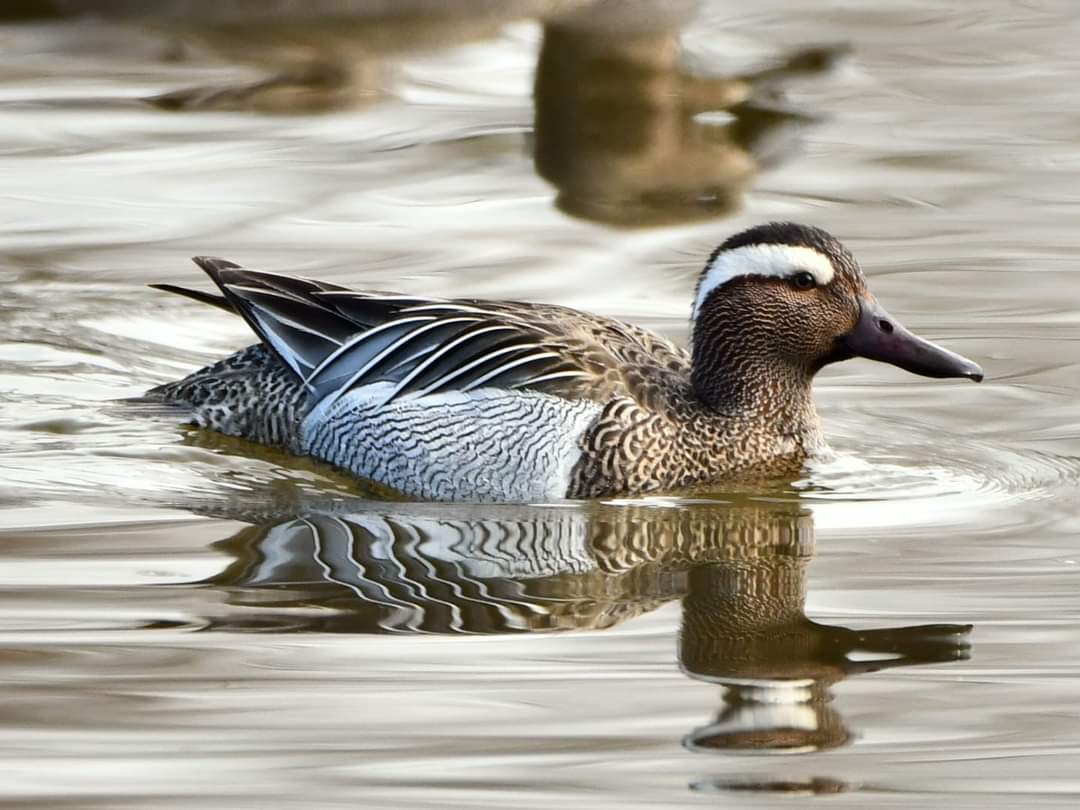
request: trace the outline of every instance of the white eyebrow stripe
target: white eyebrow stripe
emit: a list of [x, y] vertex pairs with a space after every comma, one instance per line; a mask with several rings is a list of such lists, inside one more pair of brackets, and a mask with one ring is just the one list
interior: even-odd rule
[[811, 273], [820, 287], [832, 282], [835, 271], [831, 262], [825, 255], [810, 247], [772, 244], [756, 244], [719, 252], [706, 267], [693, 305], [692, 318], [696, 319], [701, 306], [711, 292], [735, 278], [743, 276], [759, 276], [785, 278], [798, 271], [806, 271]]

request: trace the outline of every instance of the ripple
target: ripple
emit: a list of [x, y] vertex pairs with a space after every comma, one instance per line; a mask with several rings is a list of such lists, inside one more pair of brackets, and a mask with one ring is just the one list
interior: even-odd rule
[[[807, 476], [793, 485], [802, 497], [823, 507], [844, 504], [846, 513], [842, 525], [872, 527], [953, 524], [983, 512], [1002, 510], [1023, 502], [1048, 501], [1080, 486], [1080, 458], [1008, 446], [995, 442], [926, 435], [912, 435], [903, 445], [881, 445], [855, 453], [847, 450], [831, 453], [810, 463]], [[839, 510], [828, 510], [839, 516]]]

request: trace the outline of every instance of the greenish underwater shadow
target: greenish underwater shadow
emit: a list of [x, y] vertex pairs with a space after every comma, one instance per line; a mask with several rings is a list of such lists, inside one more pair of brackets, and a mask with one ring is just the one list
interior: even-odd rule
[[805, 615], [808, 567], [815, 551], [813, 515], [796, 501], [737, 499], [732, 503], [614, 504], [595, 503], [561, 506], [495, 506], [393, 503], [341, 499], [286, 514], [240, 515], [252, 525], [214, 545], [232, 559], [221, 572], [198, 584], [225, 596], [218, 615], [205, 617], [206, 631], [267, 631], [300, 633], [486, 635], [605, 630], [677, 599], [683, 607], [677, 646], [679, 667], [688, 678], [718, 685], [723, 690], [713, 716], [685, 735], [684, 747], [699, 753], [802, 753], [836, 748], [854, 736], [832, 701], [831, 687], [849, 677], [894, 667], [945, 663], [967, 659], [970, 625], [944, 624], [858, 629], [815, 622]]

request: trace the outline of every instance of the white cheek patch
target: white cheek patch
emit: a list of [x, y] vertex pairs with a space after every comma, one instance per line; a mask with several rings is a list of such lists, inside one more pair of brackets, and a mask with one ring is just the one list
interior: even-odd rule
[[735, 278], [745, 276], [758, 276], [780, 278], [787, 278], [798, 272], [810, 272], [819, 286], [824, 286], [832, 281], [835, 271], [829, 259], [821, 253], [809, 247], [758, 243], [720, 252], [705, 269], [693, 306], [692, 318], [696, 319], [701, 306], [711, 292]]

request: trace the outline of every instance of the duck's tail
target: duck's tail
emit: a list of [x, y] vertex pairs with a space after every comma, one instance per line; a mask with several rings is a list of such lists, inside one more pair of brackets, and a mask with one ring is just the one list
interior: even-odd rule
[[199, 302], [211, 305], [235, 314], [236, 310], [224, 295], [188, 288], [166, 283], [154, 283], [147, 285], [151, 288], [176, 294], [192, 299]]

